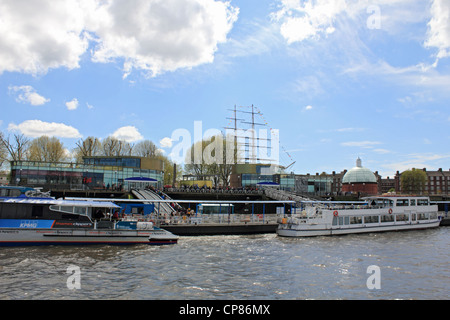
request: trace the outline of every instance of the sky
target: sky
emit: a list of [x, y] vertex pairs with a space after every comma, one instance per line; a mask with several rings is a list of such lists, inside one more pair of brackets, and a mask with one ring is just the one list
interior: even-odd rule
[[279, 161], [297, 174], [339, 171], [353, 168], [359, 156], [365, 166], [385, 177], [411, 168], [450, 169], [450, 0], [227, 0], [1, 0], [0, 8], [0, 131], [7, 135], [20, 134], [33, 138], [45, 135], [58, 137], [68, 150], [73, 150], [76, 142], [89, 136], [102, 138], [113, 136], [135, 144], [145, 139], [151, 140], [167, 155], [172, 156], [180, 141], [174, 139], [174, 133], [180, 130], [190, 133], [192, 140], [196, 139], [195, 123], [201, 123], [200, 137], [210, 129], [222, 130], [232, 124], [233, 107], [246, 111], [252, 104], [258, 112], [254, 121], [279, 132]]

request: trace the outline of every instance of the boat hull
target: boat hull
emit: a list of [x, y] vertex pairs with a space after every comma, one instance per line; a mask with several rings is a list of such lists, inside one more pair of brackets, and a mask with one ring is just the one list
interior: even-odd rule
[[162, 229], [156, 230], [147, 230], [143, 231], [135, 230], [90, 230], [68, 229], [19, 229], [0, 229], [0, 246], [28, 246], [51, 245], [134, 245], [138, 244], [159, 245], [173, 244], [177, 243], [178, 237]]
[[397, 224], [393, 225], [375, 226], [364, 226], [352, 228], [332, 228], [328, 229], [310, 228], [301, 228], [297, 229], [295, 228], [279, 227], [277, 230], [277, 234], [282, 237], [303, 237], [326, 236], [338, 235], [355, 234], [367, 233], [382, 232], [398, 231], [417, 230], [426, 229], [439, 227], [441, 221], [433, 221], [431, 222], [427, 222], [411, 224], [405, 224], [401, 225]]

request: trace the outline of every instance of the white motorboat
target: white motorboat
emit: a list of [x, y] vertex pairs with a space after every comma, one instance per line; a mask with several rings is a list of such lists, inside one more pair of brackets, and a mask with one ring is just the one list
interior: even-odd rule
[[440, 219], [437, 205], [431, 205], [428, 197], [402, 196], [377, 196], [365, 198], [363, 202], [346, 204], [333, 202], [320, 202], [311, 203], [303, 210], [300, 213], [280, 219], [277, 234], [284, 237], [300, 237], [330, 235], [339, 235], [359, 233], [363, 233], [425, 229], [438, 227], [440, 223]]

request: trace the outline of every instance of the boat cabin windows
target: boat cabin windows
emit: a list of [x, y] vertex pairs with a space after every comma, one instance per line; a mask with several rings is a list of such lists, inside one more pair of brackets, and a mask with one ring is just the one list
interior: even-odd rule
[[427, 199], [418, 199], [417, 201], [417, 205], [420, 206], [428, 206], [429, 204], [429, 200]]
[[349, 217], [350, 219], [350, 224], [361, 224], [362, 222], [362, 217], [360, 216], [357, 216], [353, 217]]
[[409, 206], [409, 199], [397, 199], [396, 204], [396, 206]]
[[417, 216], [417, 220], [428, 220], [429, 218], [429, 213], [418, 213]]
[[1, 188], [0, 191], [0, 197], [19, 197], [21, 195], [21, 191], [16, 189]]
[[416, 199], [410, 199], [410, 205], [412, 206], [416, 206]]
[[364, 216], [364, 223], [379, 223], [379, 216]]
[[333, 225], [348, 225], [350, 220], [349, 221], [350, 217], [346, 216], [344, 217], [334, 217], [333, 220]]
[[369, 203], [372, 207], [377, 207], [381, 208], [388, 207], [393, 207], [394, 203], [395, 202], [391, 199], [381, 198], [377, 198], [375, 199], [371, 199]]
[[67, 206], [66, 206], [53, 205], [49, 208], [53, 211], [63, 212], [66, 213], [82, 215], [86, 215], [88, 214], [87, 207]]
[[381, 215], [381, 222], [393, 222], [394, 220], [394, 216], [391, 214], [387, 215]]
[[409, 215], [405, 214], [399, 214], [395, 215], [396, 222], [397, 221], [408, 221], [409, 219]]

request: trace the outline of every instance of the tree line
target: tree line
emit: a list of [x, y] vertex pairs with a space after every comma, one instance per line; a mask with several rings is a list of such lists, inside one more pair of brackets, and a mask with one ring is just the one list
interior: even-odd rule
[[[93, 136], [78, 140], [72, 150], [68, 150], [60, 139], [53, 137], [43, 136], [31, 139], [22, 134], [14, 134], [6, 135], [0, 132], [0, 167], [12, 161], [38, 161], [54, 163], [61, 162], [68, 162], [83, 163], [83, 157], [102, 156], [135, 156], [159, 159], [164, 162], [164, 184], [172, 185], [174, 174], [174, 162], [161, 152], [151, 140], [144, 140], [134, 144], [110, 136], [102, 140]], [[185, 160], [186, 164], [183, 168], [179, 163], [176, 167], [176, 176], [178, 180], [182, 177], [183, 173], [197, 176], [200, 181], [206, 176], [211, 177], [215, 186], [229, 186], [233, 163], [235, 163], [238, 151], [234, 151], [233, 160], [227, 159], [226, 155], [218, 151], [226, 148], [226, 138], [221, 135], [217, 135], [192, 144]], [[206, 163], [204, 159], [199, 163], [194, 163], [194, 150], [199, 150], [203, 154], [208, 153], [213, 157], [220, 155], [220, 163]]]
[[71, 150], [66, 149], [62, 141], [56, 137], [43, 136], [31, 139], [22, 134], [15, 134], [7, 136], [0, 132], [0, 159], [2, 162], [7, 161], [25, 161], [64, 162], [82, 162], [82, 158], [88, 156], [134, 156], [156, 158], [163, 156], [152, 141], [148, 140], [144, 140], [136, 144], [133, 144], [110, 136], [102, 140], [96, 137], [91, 136], [84, 139], [81, 139], [76, 142], [76, 147]]
[[[174, 173], [174, 163], [158, 149], [152, 141], [148, 140], [144, 140], [134, 144], [110, 136], [102, 140], [96, 137], [90, 136], [84, 139], [78, 140], [72, 150], [68, 150], [64, 145], [62, 141], [56, 137], [43, 136], [31, 139], [22, 134], [6, 135], [0, 131], [0, 168], [12, 161], [38, 161], [54, 163], [61, 162], [68, 162], [83, 163], [83, 157], [98, 156], [134, 156], [152, 158], [161, 160], [164, 164], [164, 184], [171, 184]], [[181, 177], [182, 173], [181, 168], [177, 167], [177, 176]]]

